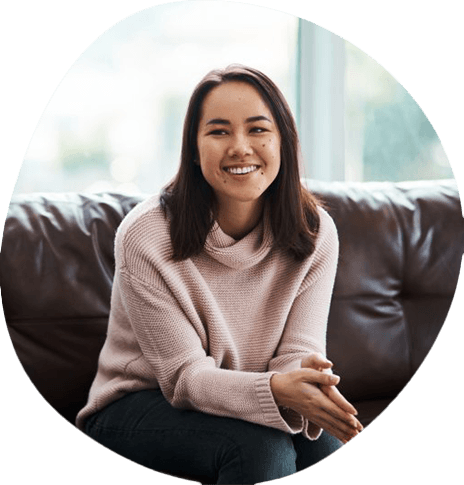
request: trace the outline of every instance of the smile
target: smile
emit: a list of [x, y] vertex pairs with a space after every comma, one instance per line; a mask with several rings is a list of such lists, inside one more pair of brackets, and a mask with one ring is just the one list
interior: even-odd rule
[[228, 167], [224, 168], [225, 171], [232, 174], [247, 174], [256, 171], [259, 167], [256, 165], [250, 165], [252, 166], [242, 167]]

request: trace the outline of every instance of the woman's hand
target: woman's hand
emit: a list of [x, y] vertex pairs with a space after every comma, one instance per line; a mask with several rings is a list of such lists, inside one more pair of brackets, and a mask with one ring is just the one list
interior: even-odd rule
[[[319, 385], [320, 389], [333, 401], [340, 407], [349, 413], [354, 415], [358, 414], [356, 409], [346, 400], [334, 385]], [[302, 360], [301, 367], [304, 368], [309, 368], [323, 372], [324, 370], [331, 369], [334, 364], [319, 353], [313, 353]]]
[[[330, 388], [339, 383], [339, 377], [308, 367], [285, 373], [273, 375], [271, 379], [271, 388], [277, 404], [294, 410], [318, 426], [322, 428], [345, 443], [358, 434], [362, 427], [351, 411], [354, 409], [341, 395], [336, 389], [328, 391], [335, 399], [328, 396], [319, 386]], [[302, 364], [307, 364], [306, 359]]]

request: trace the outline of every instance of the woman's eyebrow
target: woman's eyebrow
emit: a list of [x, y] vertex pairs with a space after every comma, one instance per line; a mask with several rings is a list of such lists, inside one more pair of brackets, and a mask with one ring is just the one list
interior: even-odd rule
[[215, 124], [229, 125], [230, 123], [231, 122], [225, 119], [217, 118], [213, 118], [215, 119], [210, 119], [206, 124], [206, 125]]
[[267, 121], [272, 123], [272, 121], [268, 118], [266, 116], [260, 115], [259, 116], [255, 116], [247, 118], [246, 121], [247, 122], [264, 121], [262, 120]]
[[[245, 120], [247, 123], [259, 121], [267, 121], [272, 123], [272, 121], [268, 118], [267, 117], [262, 115], [257, 115], [259, 116], [254, 116], [250, 117]], [[219, 118], [213, 118], [215, 119], [210, 119], [206, 124], [206, 125], [215, 124], [230, 125], [230, 121], [225, 119]]]

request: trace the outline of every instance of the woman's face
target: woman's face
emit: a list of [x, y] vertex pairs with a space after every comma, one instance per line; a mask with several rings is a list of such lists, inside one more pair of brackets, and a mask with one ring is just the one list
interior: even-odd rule
[[257, 90], [247, 83], [234, 81], [222, 84], [212, 89], [204, 99], [198, 128], [197, 145], [199, 157], [198, 163], [206, 180], [213, 189], [219, 204], [229, 204], [234, 201], [253, 203], [258, 202], [262, 195], [275, 179], [279, 171], [281, 162], [280, 155], [281, 140], [279, 131], [271, 112]]

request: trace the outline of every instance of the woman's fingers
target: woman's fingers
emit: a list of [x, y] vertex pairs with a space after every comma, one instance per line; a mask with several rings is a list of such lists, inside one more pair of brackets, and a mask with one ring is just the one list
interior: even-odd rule
[[346, 423], [359, 431], [363, 429], [361, 424], [353, 415], [358, 413], [355, 408], [347, 401], [335, 387], [338, 383], [340, 378], [337, 376], [312, 369], [305, 368], [298, 371], [304, 382], [310, 385], [307, 389], [308, 392], [307, 397], [319, 408], [323, 409], [332, 416], [337, 419]]
[[315, 370], [311, 368], [303, 368], [299, 371], [301, 374], [301, 376], [304, 381], [313, 384], [317, 384], [331, 386], [336, 385], [340, 382], [340, 377], [332, 374], [328, 374], [321, 371]]
[[320, 391], [321, 396], [315, 396], [317, 400], [318, 406], [321, 411], [322, 412], [326, 413], [336, 420], [344, 423], [344, 426], [361, 431], [362, 427], [361, 423], [351, 414], [347, 412], [340, 407], [333, 401], [322, 392]]
[[320, 353], [314, 353], [302, 359], [301, 366], [303, 368], [310, 368], [318, 370], [322, 368], [323, 369], [327, 369], [332, 367], [333, 363], [327, 359]]
[[320, 416], [316, 417], [315, 421], [311, 421], [326, 431], [337, 438], [344, 443], [347, 443], [351, 439], [356, 436], [359, 432], [352, 428], [347, 426], [342, 422], [333, 418], [332, 416], [322, 413]]
[[338, 391], [330, 389], [339, 382], [339, 377], [309, 368], [302, 368], [286, 373], [273, 375], [270, 382], [275, 401], [280, 406], [289, 407], [304, 416], [310, 421], [323, 428], [344, 442], [350, 439], [362, 430], [362, 426], [353, 414], [354, 410]]
[[350, 403], [349, 403], [335, 386], [326, 386], [321, 386], [321, 390], [334, 402], [341, 408], [347, 412], [352, 414], [357, 415], [358, 413], [355, 407]]
[[329, 403], [324, 399], [320, 399], [317, 407], [312, 409], [311, 417], [307, 416], [309, 420], [317, 424], [338, 438], [345, 442], [358, 434], [363, 428], [359, 421], [354, 416], [344, 412], [337, 408], [335, 404]]
[[339, 391], [335, 386], [321, 386], [321, 389], [328, 398], [340, 408], [349, 414], [351, 422], [360, 432], [363, 428], [362, 424], [352, 415], [358, 415], [356, 408], [349, 403]]

